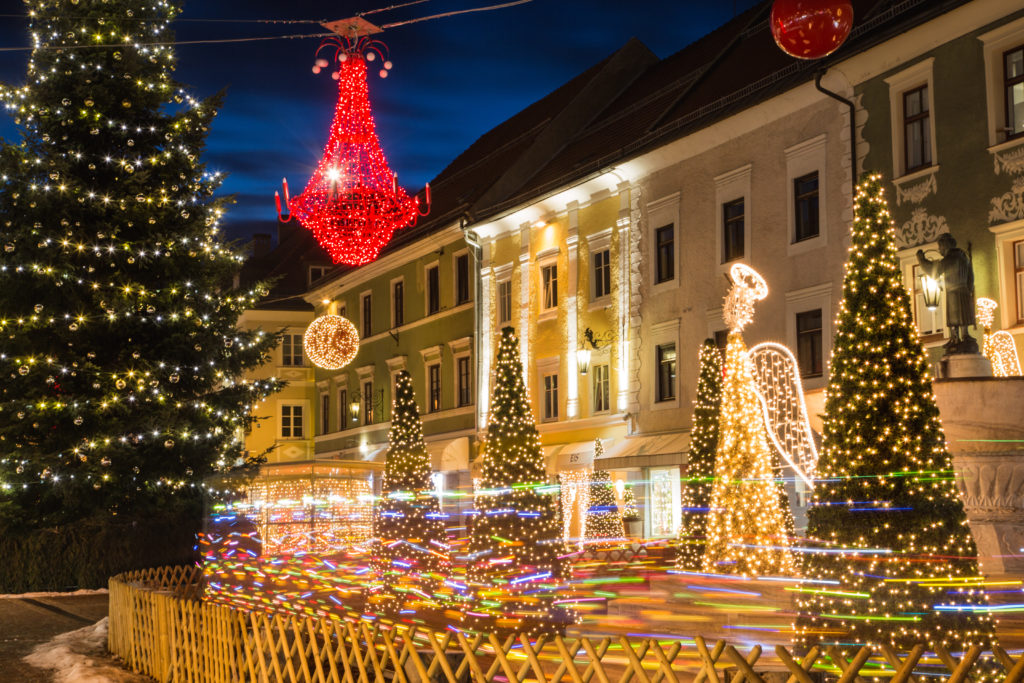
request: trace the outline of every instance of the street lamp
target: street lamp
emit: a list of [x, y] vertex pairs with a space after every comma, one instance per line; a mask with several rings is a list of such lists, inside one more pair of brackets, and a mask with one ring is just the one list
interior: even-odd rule
[[939, 307], [942, 285], [940, 281], [928, 274], [921, 274], [921, 282], [922, 294], [925, 306], [929, 310], [934, 312]]
[[[596, 336], [591, 328], [587, 327], [584, 332], [584, 337], [585, 343], [576, 353], [577, 364], [579, 373], [583, 375], [587, 374], [589, 370], [591, 357], [591, 349], [597, 350], [602, 343], [606, 344], [614, 341], [614, 336], [613, 331], [609, 330]], [[587, 348], [586, 343], [589, 343], [590, 348]]]

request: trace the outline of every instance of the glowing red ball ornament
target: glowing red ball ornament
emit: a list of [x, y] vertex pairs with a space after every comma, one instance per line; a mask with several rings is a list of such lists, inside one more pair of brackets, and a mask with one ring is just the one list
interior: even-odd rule
[[[283, 185], [286, 213], [282, 213], [281, 198], [276, 195], [279, 219], [286, 222], [293, 216], [308, 229], [336, 263], [360, 265], [374, 261], [396, 230], [415, 224], [421, 213], [419, 198], [409, 196], [397, 183], [396, 175], [389, 167], [376, 133], [368, 95], [367, 65], [383, 47], [381, 43], [363, 37], [358, 39], [330, 40], [320, 46], [336, 46], [334, 61], [337, 68], [331, 75], [339, 84], [339, 95], [326, 146], [321, 159], [302, 193], [289, 199], [287, 181]], [[317, 59], [314, 72], [326, 68], [327, 60]], [[426, 204], [429, 211], [430, 194], [426, 187]]]
[[853, 25], [853, 9], [850, 0], [775, 0], [771, 9], [770, 22], [771, 30], [776, 43], [786, 53], [797, 58], [810, 60], [825, 57], [839, 48], [848, 37]]

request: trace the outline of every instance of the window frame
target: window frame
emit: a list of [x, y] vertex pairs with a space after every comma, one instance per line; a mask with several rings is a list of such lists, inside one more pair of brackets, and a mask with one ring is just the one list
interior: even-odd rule
[[[307, 286], [311, 286], [323, 278], [330, 270], [330, 266], [318, 265], [309, 265], [307, 271]], [[314, 278], [314, 271], [319, 271], [319, 275]]]
[[392, 329], [402, 327], [405, 323], [405, 309], [404, 305], [405, 301], [404, 292], [404, 276], [391, 280], [391, 317]]
[[[903, 167], [906, 174], [912, 174], [926, 169], [933, 165], [932, 155], [934, 144], [930, 122], [932, 113], [930, 99], [931, 95], [928, 84], [924, 83], [901, 92], [901, 111], [903, 131]], [[921, 130], [921, 163], [914, 166], [910, 166], [910, 127], [919, 125]], [[908, 97], [918, 93], [920, 104], [920, 110], [915, 114], [907, 114], [907, 108]]]
[[336, 391], [338, 397], [339, 411], [339, 427], [338, 431], [342, 431], [348, 428], [351, 420], [350, 407], [348, 396], [347, 385], [342, 387], [337, 388]]
[[[902, 184], [913, 182], [939, 171], [940, 155], [936, 137], [936, 114], [934, 96], [935, 92], [933, 74], [934, 57], [928, 57], [884, 79], [889, 89], [890, 115], [890, 130], [893, 166], [893, 181], [897, 188], [897, 204], [900, 203]], [[930, 139], [930, 164], [912, 170], [907, 168], [905, 132], [904, 125], [904, 94], [915, 90], [922, 86], [927, 86], [929, 141]]]
[[[755, 207], [752, 201], [751, 185], [752, 163], [748, 163], [740, 167], [714, 177], [715, 191], [715, 211], [716, 233], [715, 238], [716, 254], [719, 270], [726, 273], [733, 263], [745, 263], [749, 261], [752, 247], [752, 226]], [[743, 223], [742, 254], [731, 260], [725, 261], [725, 205], [734, 203], [740, 200], [743, 204]]]
[[330, 432], [330, 393], [327, 391], [321, 391], [319, 397], [320, 408], [319, 423], [319, 435], [323, 435]]
[[[678, 397], [678, 344], [674, 341], [655, 344], [655, 402], [660, 404], [676, 401]], [[667, 384], [661, 383], [664, 378], [663, 369], [670, 362], [671, 366], [671, 373]], [[667, 354], [667, 347], [671, 347], [673, 358], [669, 361], [664, 360], [663, 354]]]
[[[496, 282], [497, 314], [497, 322], [499, 327], [506, 325], [511, 324], [513, 315], [512, 296], [512, 284], [511, 277]], [[506, 289], [507, 297], [503, 297], [502, 289]], [[507, 318], [503, 315], [507, 304]]]
[[367, 290], [360, 294], [360, 336], [363, 341], [373, 335], [373, 330], [372, 291]]
[[[817, 170], [813, 170], [802, 175], [792, 179], [794, 222], [793, 243], [799, 243], [819, 237], [821, 232], [820, 209], [820, 179], [821, 173]], [[813, 222], [813, 233], [801, 235], [802, 218], [806, 212], [809, 222]], [[799, 192], [800, 183], [807, 180], [813, 175], [814, 187], [813, 192]], [[809, 207], [807, 212], [801, 210], [801, 203], [812, 199], [813, 196], [813, 208]]]
[[555, 422], [559, 420], [559, 391], [558, 380], [559, 372], [547, 370], [549, 371], [542, 371], [541, 378], [541, 406], [542, 422]]
[[[656, 227], [653, 231], [654, 241], [654, 285], [666, 284], [676, 279], [676, 264], [675, 251], [676, 247], [675, 228], [675, 222]], [[668, 240], [661, 239], [664, 234], [670, 235]], [[663, 259], [667, 266], [663, 271]]]
[[551, 259], [538, 264], [538, 268], [540, 277], [540, 312], [544, 313], [558, 309], [558, 268], [557, 259]]
[[[722, 249], [721, 254], [721, 264], [730, 264], [737, 261], [741, 261], [746, 255], [747, 249], [745, 242], [746, 224], [746, 210], [745, 197], [742, 196], [725, 202], [721, 206], [721, 223], [722, 227], [721, 242]], [[740, 247], [738, 253], [732, 257], [729, 245], [730, 228], [739, 223], [739, 233]], [[738, 205], [742, 209], [738, 214], [730, 217], [729, 209]]]
[[[285, 367], [305, 367], [304, 342], [304, 335], [291, 332], [286, 332], [282, 338], [281, 347], [281, 365]], [[298, 350], [298, 362], [295, 362], [296, 358], [295, 352], [296, 346]]]
[[430, 316], [438, 314], [441, 310], [441, 295], [440, 272], [439, 262], [435, 262], [424, 266], [424, 304], [425, 316]]
[[[1014, 326], [1024, 325], [1024, 238], [1010, 241], [1011, 262], [1013, 275], [1012, 286], [1014, 290], [1014, 301], [1016, 305], [1015, 311], [1011, 319], [1015, 319]], [[1018, 263], [1018, 245], [1020, 245], [1021, 256]]]
[[611, 412], [611, 399], [610, 363], [606, 362], [602, 362], [591, 366], [593, 377], [591, 381], [591, 412], [594, 414], [602, 414]]
[[[796, 312], [794, 323], [796, 331], [796, 354], [798, 369], [802, 380], [818, 378], [824, 376], [824, 345], [823, 341], [824, 325], [824, 313], [820, 307]], [[803, 348], [801, 341], [809, 336], [811, 340], [811, 348], [817, 348], [817, 368], [812, 367], [809, 372], [804, 372], [804, 358], [802, 352]], [[801, 318], [806, 318], [810, 313], [818, 316], [818, 327], [801, 330]], [[811, 363], [814, 360], [812, 356]]]
[[442, 410], [441, 364], [439, 360], [438, 362], [427, 365], [426, 371], [427, 381], [427, 413], [436, 413]]
[[1007, 68], [1006, 59], [1009, 54], [1016, 52], [1021, 52], [1022, 64], [1024, 64], [1024, 43], [1023, 43], [1002, 52], [1001, 66], [1003, 87], [1002, 86], [1005, 141], [1016, 140], [1024, 136], [1024, 125], [1019, 132], [1011, 133], [1013, 129], [1011, 125], [1010, 112], [1010, 90], [1013, 85], [1019, 85], [1024, 84], [1024, 68], [1019, 76], [1011, 78], [1007, 75]]
[[[473, 299], [472, 271], [469, 250], [462, 250], [455, 253], [452, 258], [453, 276], [453, 299], [456, 306], [462, 305], [471, 302]], [[461, 291], [462, 283], [462, 266], [463, 262], [465, 265], [465, 297]]]
[[[591, 259], [593, 266], [591, 272], [592, 287], [591, 288], [591, 300], [596, 301], [609, 297], [611, 293], [611, 250], [609, 246], [605, 248], [596, 250], [591, 255]], [[604, 262], [599, 265], [598, 260], [603, 258]]]
[[374, 382], [372, 378], [367, 378], [360, 381], [361, 401], [362, 422], [363, 426], [375, 425], [373, 412], [374, 394]]
[[281, 439], [295, 440], [305, 438], [304, 403], [281, 403], [279, 406], [279, 434]]
[[473, 405], [473, 393], [472, 370], [471, 356], [468, 354], [455, 357], [456, 387], [456, 401], [457, 407], [463, 407]]

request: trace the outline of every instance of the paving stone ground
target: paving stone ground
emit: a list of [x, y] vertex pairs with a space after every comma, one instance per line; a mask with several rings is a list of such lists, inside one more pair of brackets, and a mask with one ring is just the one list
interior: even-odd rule
[[104, 594], [53, 597], [15, 598], [0, 598], [0, 681], [15, 683], [50, 683], [53, 673], [36, 668], [21, 660], [37, 645], [47, 641], [59, 634], [92, 624], [106, 616], [108, 611], [108, 596]]

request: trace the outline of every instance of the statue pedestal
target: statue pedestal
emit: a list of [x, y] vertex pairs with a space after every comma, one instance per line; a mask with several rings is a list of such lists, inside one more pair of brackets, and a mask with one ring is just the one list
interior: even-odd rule
[[992, 365], [989, 359], [979, 353], [968, 353], [966, 354], [953, 354], [945, 356], [941, 359], [942, 379], [971, 378], [978, 378], [993, 377]]
[[975, 538], [982, 570], [987, 576], [1024, 575], [1024, 437], [1024, 378], [990, 378], [940, 380], [933, 383], [933, 388], [971, 529]]

